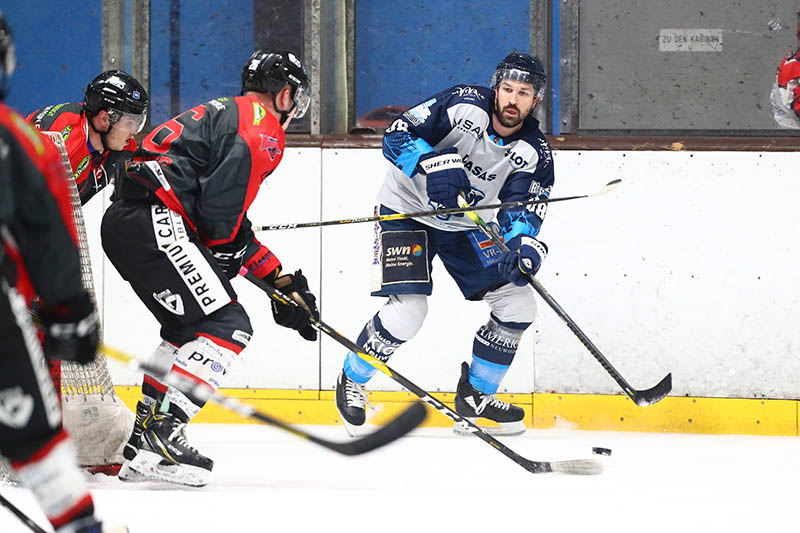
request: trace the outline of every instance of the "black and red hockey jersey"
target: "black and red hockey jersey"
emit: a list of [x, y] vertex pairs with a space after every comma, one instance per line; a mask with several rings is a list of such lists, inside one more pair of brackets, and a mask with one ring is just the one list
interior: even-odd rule
[[58, 305], [76, 299], [82, 291], [79, 254], [67, 179], [57, 150], [51, 141], [25, 121], [23, 117], [0, 102], [0, 239], [2, 250], [11, 261], [18, 291], [29, 300], [36, 293], [46, 305]]
[[135, 140], [131, 138], [123, 151], [98, 151], [93, 149], [89, 142], [89, 125], [81, 103], [67, 103], [45, 107], [28, 115], [27, 120], [43, 131], [56, 131], [61, 132], [70, 161], [74, 179], [77, 185], [82, 205], [84, 205], [110, 182], [117, 171], [124, 169], [124, 162], [130, 158], [137, 147]]
[[255, 239], [246, 212], [254, 200], [261, 184], [280, 163], [285, 147], [285, 134], [279, 122], [254, 95], [218, 98], [188, 110], [154, 129], [145, 139], [134, 157], [134, 161], [158, 160], [163, 173], [155, 187], [157, 196], [167, 207], [179, 213], [198, 234], [205, 245], [211, 247], [244, 238], [248, 245], [244, 264], [252, 273], [263, 278], [281, 265], [279, 259]]

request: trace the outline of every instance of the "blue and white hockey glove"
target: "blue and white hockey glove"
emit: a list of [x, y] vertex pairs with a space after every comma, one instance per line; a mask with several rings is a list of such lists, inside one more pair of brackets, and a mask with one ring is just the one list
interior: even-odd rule
[[471, 191], [471, 186], [463, 165], [462, 159], [455, 148], [449, 148], [439, 152], [430, 152], [419, 157], [418, 169], [427, 175], [427, 193], [430, 200], [446, 207], [457, 207], [457, 197], [460, 191]]
[[500, 275], [505, 279], [518, 286], [525, 286], [528, 282], [527, 275], [535, 276], [546, 256], [548, 251], [546, 244], [528, 236], [516, 236], [507, 243], [510, 250], [501, 257], [498, 267]]

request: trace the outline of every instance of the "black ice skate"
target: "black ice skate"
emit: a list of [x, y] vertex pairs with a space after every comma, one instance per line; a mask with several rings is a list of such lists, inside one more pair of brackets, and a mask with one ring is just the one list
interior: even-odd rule
[[362, 385], [349, 379], [342, 369], [338, 377], [336, 387], [336, 403], [337, 409], [342, 419], [343, 424], [349, 435], [355, 436], [359, 427], [364, 425], [366, 418], [365, 402], [367, 404], [367, 399]]
[[[461, 368], [461, 376], [457, 386], [455, 401], [455, 412], [476, 425], [479, 418], [484, 418], [496, 422], [499, 426], [490, 426], [478, 425], [485, 431], [493, 435], [519, 435], [527, 431], [524, 422], [524, 409], [499, 400], [495, 395], [484, 394], [473, 387], [468, 380], [469, 365], [464, 361]], [[460, 424], [456, 424], [453, 431], [461, 436], [471, 434]]]
[[136, 405], [136, 416], [131, 436], [125, 445], [123, 451], [123, 456], [125, 460], [118, 474], [118, 478], [123, 481], [137, 481], [143, 479], [142, 475], [130, 468], [130, 462], [135, 458], [138, 453], [140, 444], [140, 438], [143, 431], [143, 424], [145, 420], [152, 411], [152, 408], [140, 401]]
[[207, 485], [213, 466], [213, 461], [201, 454], [186, 441], [185, 432], [185, 425], [170, 413], [151, 413], [144, 422], [139, 444], [139, 450], [134, 459], [129, 461], [129, 468], [149, 479], [155, 479], [183, 485], [199, 487]]
[[121, 526], [113, 527], [105, 526], [93, 517], [89, 517], [83, 519], [71, 522], [56, 531], [56, 533], [128, 533], [129, 531], [126, 526]]

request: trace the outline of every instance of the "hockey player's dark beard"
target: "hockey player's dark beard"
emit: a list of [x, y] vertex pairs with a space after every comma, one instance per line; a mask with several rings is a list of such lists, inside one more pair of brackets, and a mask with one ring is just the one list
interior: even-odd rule
[[509, 128], [513, 128], [520, 124], [524, 119], [527, 113], [523, 114], [519, 108], [515, 106], [509, 105], [505, 109], [511, 108], [517, 110], [518, 116], [514, 118], [506, 119], [503, 114], [503, 112], [500, 108], [499, 102], [495, 99], [495, 114], [503, 127]]

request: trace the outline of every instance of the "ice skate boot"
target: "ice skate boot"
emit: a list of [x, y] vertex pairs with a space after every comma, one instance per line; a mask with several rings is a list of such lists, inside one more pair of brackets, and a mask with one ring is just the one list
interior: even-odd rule
[[366, 411], [365, 406], [367, 399], [362, 385], [348, 378], [343, 369], [339, 375], [337, 380], [335, 397], [337, 409], [342, 419], [343, 424], [349, 435], [355, 436], [359, 427], [364, 425], [366, 418]]
[[147, 478], [196, 487], [204, 486], [208, 483], [214, 462], [201, 454], [186, 441], [185, 425], [171, 413], [151, 413], [144, 422], [137, 455], [128, 463], [131, 469]]
[[[470, 366], [464, 361], [461, 368], [461, 376], [457, 386], [455, 401], [455, 412], [476, 425], [479, 418], [487, 419], [497, 423], [497, 426], [490, 426], [478, 425], [485, 431], [493, 435], [519, 435], [527, 431], [524, 422], [524, 409], [499, 400], [494, 394], [485, 394], [475, 388], [470, 384], [468, 376]], [[454, 432], [460, 435], [466, 435], [471, 434], [468, 427], [458, 423], [454, 427]]]
[[125, 460], [118, 474], [118, 478], [123, 481], [138, 481], [143, 479], [141, 475], [130, 468], [130, 462], [137, 456], [139, 449], [141, 435], [143, 431], [143, 423], [153, 409], [139, 400], [136, 407], [136, 415], [131, 436], [125, 445], [123, 451], [123, 456]]

